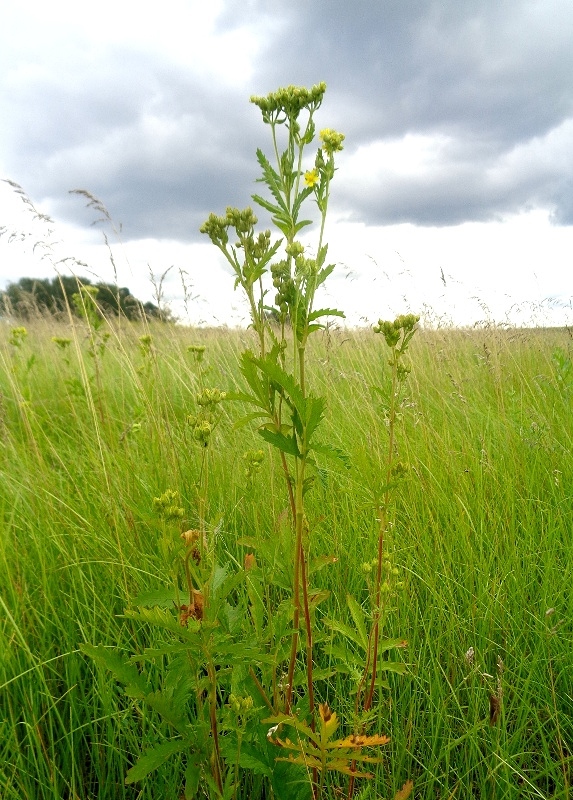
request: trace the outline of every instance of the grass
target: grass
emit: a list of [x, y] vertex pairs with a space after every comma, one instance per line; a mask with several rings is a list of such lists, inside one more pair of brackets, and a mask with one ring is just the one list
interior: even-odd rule
[[[571, 417], [573, 341], [568, 330], [510, 330], [490, 329], [421, 331], [411, 345], [412, 370], [399, 433], [399, 454], [413, 469], [398, 498], [393, 541], [405, 585], [386, 621], [385, 635], [406, 637], [407, 675], [393, 675], [377, 707], [379, 730], [392, 736], [369, 797], [390, 798], [411, 777], [417, 799], [467, 798], [568, 800], [571, 796], [573, 737], [573, 566], [571, 536], [573, 470]], [[146, 784], [124, 785], [125, 772], [144, 748], [155, 743], [164, 723], [119, 693], [113, 681], [78, 650], [81, 642], [118, 646], [129, 654], [149, 645], [152, 634], [122, 615], [136, 593], [168, 583], [151, 502], [169, 486], [180, 491], [190, 527], [196, 522], [195, 491], [200, 463], [185, 420], [193, 411], [199, 378], [188, 345], [206, 345], [207, 385], [228, 389], [238, 385], [237, 355], [251, 339], [247, 331], [195, 330], [169, 325], [112, 327], [103, 357], [97, 357], [99, 387], [83, 330], [41, 317], [27, 324], [28, 337], [9, 345], [10, 329], [0, 331], [0, 796], [6, 800], [115, 800], [182, 796], [181, 778], [172, 761], [157, 770]], [[384, 410], [370, 388], [387, 380], [388, 369], [379, 339], [367, 331], [330, 331], [316, 337], [309, 356], [316, 391], [329, 399], [324, 438], [348, 452], [350, 470], [325, 462], [307, 503], [317, 549], [339, 559], [317, 578], [332, 594], [325, 606], [344, 608], [346, 593], [366, 597], [363, 564], [374, 556], [377, 532], [367, 493], [383, 480]], [[243, 536], [274, 541], [284, 533], [288, 504], [279, 460], [264, 445], [266, 461], [251, 487], [245, 482], [243, 452], [262, 445], [252, 428], [232, 429], [240, 406], [225, 402], [210, 473], [208, 518], [215, 529], [219, 561], [244, 561]], [[339, 677], [323, 683], [321, 700], [342, 711], [352, 707], [348, 680]], [[144, 333], [152, 336], [152, 351], [146, 356], [138, 341]], [[256, 779], [244, 789], [244, 796], [261, 797]], [[70, 345], [60, 350], [51, 337], [70, 337]]]

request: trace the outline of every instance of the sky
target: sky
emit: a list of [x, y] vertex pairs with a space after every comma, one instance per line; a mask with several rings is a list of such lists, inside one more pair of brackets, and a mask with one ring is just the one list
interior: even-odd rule
[[[573, 3], [569, 0], [227, 0], [167, 0], [147, 7], [131, 0], [101, 0], [95, 7], [66, 0], [3, 0], [0, 33], [0, 179], [0, 211], [0, 288], [22, 277], [52, 277], [59, 272], [120, 283], [142, 300], [153, 300], [159, 290], [184, 322], [245, 325], [247, 310], [221, 255], [198, 230], [210, 213], [253, 204], [251, 194], [260, 190], [256, 148], [272, 154], [269, 130], [249, 98], [289, 84], [310, 86], [324, 80], [328, 87], [316, 124], [345, 132], [345, 147], [337, 160], [326, 231], [330, 260], [338, 265], [325, 290], [327, 302], [345, 311], [348, 325], [364, 325], [408, 311], [422, 314], [427, 324], [573, 324]], [[111, 220], [101, 221], [102, 215], [77, 188], [102, 202]], [[302, 239], [312, 253], [316, 225]]]

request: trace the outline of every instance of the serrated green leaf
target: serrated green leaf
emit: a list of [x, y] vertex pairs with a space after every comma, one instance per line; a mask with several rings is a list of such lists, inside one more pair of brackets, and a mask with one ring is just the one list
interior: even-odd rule
[[331, 264], [324, 268], [319, 271], [316, 278], [316, 287], [322, 285], [329, 276], [335, 268], [335, 264]]
[[187, 764], [184, 777], [185, 779], [185, 795], [184, 793], [185, 800], [194, 800], [198, 790], [201, 774], [201, 767], [200, 762], [190, 759]]
[[298, 447], [295, 437], [288, 437], [281, 433], [271, 431], [264, 427], [260, 427], [258, 430], [259, 435], [266, 441], [283, 452], [296, 457], [301, 456]]
[[317, 261], [317, 265], [320, 269], [325, 262], [328, 249], [328, 244], [324, 244], [319, 250], [316, 261]]
[[351, 595], [347, 595], [347, 603], [356, 628], [357, 633], [360, 639], [361, 644], [364, 650], [368, 650], [368, 636], [366, 628], [365, 617], [364, 611], [360, 605]]
[[221, 586], [222, 586], [227, 577], [228, 572], [228, 568], [225, 566], [216, 566], [214, 572], [211, 584], [211, 589], [214, 595], [216, 594]]
[[353, 642], [361, 648], [361, 650], [365, 650], [363, 643], [362, 637], [358, 634], [356, 630], [345, 623], [335, 619], [324, 619], [325, 624], [333, 630], [339, 633], [348, 640]]
[[284, 237], [289, 237], [291, 230], [291, 225], [290, 221], [283, 221], [277, 216], [272, 218], [273, 224], [286, 236]]
[[135, 654], [130, 657], [130, 662], [135, 664], [140, 662], [153, 660], [162, 655], [171, 655], [189, 652], [189, 644], [186, 642], [179, 642], [174, 644], [166, 644], [162, 646], [154, 648], [145, 648], [141, 654]]
[[274, 169], [264, 154], [260, 149], [257, 149], [256, 154], [260, 165], [263, 171], [264, 181], [275, 199], [279, 207], [288, 213], [288, 210], [286, 206], [281, 192], [282, 188], [282, 181], [280, 176]]
[[292, 207], [292, 211], [293, 219], [296, 220], [301, 206], [305, 199], [309, 197], [314, 192], [313, 188], [309, 186], [300, 191], [295, 200]]
[[[233, 425], [233, 429], [239, 429], [255, 419], [259, 419], [262, 417], [268, 417], [268, 412], [262, 411], [253, 412], [242, 417], [235, 421]], [[231, 398], [234, 399], [245, 399], [246, 396], [240, 398]]]
[[349, 456], [341, 449], [329, 444], [324, 444], [312, 443], [310, 449], [315, 452], [325, 456], [331, 459], [339, 460], [346, 468], [350, 468], [351, 465]]
[[261, 774], [271, 778], [272, 775], [272, 769], [262, 760], [255, 749], [243, 743], [239, 759], [239, 766], [249, 770], [255, 774]]
[[384, 639], [379, 642], [378, 649], [378, 653], [381, 654], [395, 648], [402, 649], [406, 648], [408, 643], [402, 638], [393, 638], [391, 639]]
[[244, 609], [238, 606], [232, 606], [228, 603], [225, 603], [224, 610], [228, 628], [230, 634], [233, 635], [237, 634], [241, 630], [244, 617]]
[[244, 351], [240, 357], [240, 369], [254, 395], [254, 398], [247, 395], [242, 397], [250, 402], [254, 402], [264, 409], [268, 409], [268, 382], [261, 380], [260, 372], [257, 367], [256, 360], [250, 351]]
[[134, 766], [128, 770], [125, 780], [125, 784], [131, 784], [144, 778], [150, 773], [155, 770], [172, 756], [185, 750], [189, 745], [188, 740], [178, 740], [164, 743], [146, 751], [144, 755], [140, 757]]
[[[171, 632], [175, 634], [180, 638], [187, 641], [195, 641], [198, 632], [201, 626], [197, 620], [189, 619], [186, 627], [180, 625], [179, 622], [169, 610], [156, 607], [150, 608], [141, 607], [137, 610], [129, 609], [125, 610], [125, 616], [132, 619], [135, 619]], [[205, 627], [205, 621], [201, 624]]]
[[145, 679], [139, 672], [135, 666], [123, 657], [115, 650], [107, 648], [102, 645], [95, 646], [85, 643], [79, 645], [81, 651], [92, 658], [99, 666], [109, 670], [117, 680], [128, 688], [130, 696], [141, 699], [149, 692], [149, 688]]
[[159, 588], [161, 589], [152, 590], [138, 594], [131, 602], [131, 606], [142, 607], [140, 606], [150, 607], [157, 606], [165, 608], [172, 607], [174, 602], [178, 600], [178, 594], [176, 590], [172, 588]]
[[378, 669], [381, 672], [392, 672], [398, 674], [403, 675], [407, 673], [407, 665], [402, 662], [398, 662], [380, 661]]
[[309, 441], [323, 418], [326, 402], [324, 397], [314, 397], [310, 395], [306, 397], [305, 418], [306, 426], [307, 440]]
[[161, 715], [165, 721], [174, 727], [177, 731], [183, 735], [187, 735], [189, 728], [189, 721], [181, 712], [181, 707], [174, 704], [172, 700], [160, 691], [155, 691], [145, 696], [144, 700], [147, 705]]
[[323, 555], [315, 558], [310, 562], [308, 570], [308, 574], [311, 575], [321, 570], [326, 566], [328, 566], [337, 563], [339, 559], [337, 557], [330, 555]]
[[295, 234], [305, 227], [312, 224], [312, 220], [303, 220], [299, 222], [294, 226], [293, 230]]
[[322, 317], [327, 316], [335, 316], [344, 318], [345, 316], [344, 312], [337, 309], [325, 308], [323, 309], [318, 309], [312, 312], [308, 316], [308, 321], [311, 322]]
[[274, 215], [278, 214], [281, 210], [279, 206], [275, 205], [257, 194], [250, 195], [254, 201], [259, 205], [267, 210]]

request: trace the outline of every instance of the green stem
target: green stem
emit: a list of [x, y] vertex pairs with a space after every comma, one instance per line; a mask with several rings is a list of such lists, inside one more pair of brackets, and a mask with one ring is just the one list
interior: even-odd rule
[[209, 710], [210, 724], [213, 743], [213, 761], [212, 765], [213, 777], [220, 793], [223, 794], [223, 783], [221, 771], [221, 762], [218, 733], [217, 714], [217, 677], [215, 667], [210, 657], [207, 664], [207, 669], [209, 680]]
[[397, 371], [398, 357], [396, 347], [392, 347], [392, 372], [391, 392], [389, 412], [389, 433], [386, 478], [386, 488], [382, 504], [379, 509], [379, 529], [376, 580], [376, 595], [374, 611], [374, 621], [372, 637], [373, 643], [372, 662], [372, 673], [368, 691], [364, 704], [364, 710], [367, 711], [371, 708], [373, 700], [377, 675], [377, 662], [380, 633], [380, 625], [383, 611], [382, 604], [382, 575], [383, 569], [385, 536], [388, 525], [387, 512], [390, 496], [390, 486], [394, 453], [394, 449], [396, 414], [396, 405], [398, 381]]
[[301, 581], [301, 564], [303, 529], [304, 516], [303, 501], [304, 460], [297, 465], [296, 474], [295, 501], [296, 510], [295, 521], [295, 553], [293, 583], [293, 630], [289, 666], [287, 676], [287, 691], [285, 703], [285, 713], [291, 714], [292, 694], [298, 645], [301, 607], [300, 599]]

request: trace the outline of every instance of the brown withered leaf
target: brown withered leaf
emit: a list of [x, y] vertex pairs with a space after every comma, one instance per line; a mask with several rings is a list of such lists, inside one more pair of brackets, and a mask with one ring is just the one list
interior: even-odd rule
[[245, 571], [249, 571], [257, 567], [256, 556], [252, 553], [246, 553], [244, 561], [244, 567]]
[[411, 794], [413, 790], [413, 781], [408, 780], [403, 786], [395, 795], [394, 800], [406, 800]]
[[490, 694], [489, 701], [489, 724], [493, 726], [497, 723], [500, 715], [501, 709], [501, 701], [499, 697], [495, 694]]
[[202, 593], [198, 590], [193, 589], [194, 612], [193, 615], [197, 620], [203, 619], [204, 603], [204, 597]]
[[344, 739], [338, 740], [332, 743], [332, 746], [338, 748], [357, 748], [384, 745], [390, 741], [390, 737], [383, 735], [375, 735], [369, 736], [357, 734], [354, 734]]

